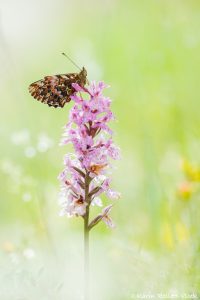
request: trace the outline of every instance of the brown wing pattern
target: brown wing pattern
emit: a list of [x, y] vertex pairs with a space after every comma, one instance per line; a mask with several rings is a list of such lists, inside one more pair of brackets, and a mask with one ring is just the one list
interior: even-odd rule
[[86, 85], [87, 77], [87, 72], [84, 66], [80, 73], [71, 73], [44, 77], [44, 79], [37, 81], [33, 83], [29, 86], [29, 91], [34, 98], [43, 103], [48, 104], [48, 106], [52, 106], [56, 108], [58, 107], [62, 107], [68, 102], [70, 102], [71, 98], [70, 99], [71, 95], [75, 92], [75, 90], [72, 86], [73, 83], [77, 83], [82, 86]]
[[33, 83], [29, 86], [29, 90], [32, 96], [39, 101], [54, 107], [62, 107], [66, 104], [65, 103], [71, 101], [70, 97], [74, 92], [75, 91], [73, 87], [72, 88], [72, 83], [78, 82], [79, 77], [77, 73], [72, 73], [70, 74], [57, 75], [51, 76], [47, 76], [43, 79]]

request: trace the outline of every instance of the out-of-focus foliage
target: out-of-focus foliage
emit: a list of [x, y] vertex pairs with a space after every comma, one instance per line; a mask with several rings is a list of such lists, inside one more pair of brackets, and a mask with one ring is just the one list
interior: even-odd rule
[[196, 0], [159, 1], [153, 0], [65, 1], [1, 0], [0, 12], [0, 70], [1, 106], [0, 129], [1, 146], [0, 167], [1, 194], [0, 221], [0, 266], [0, 300], [30, 299], [81, 299], [82, 279], [82, 220], [61, 218], [57, 215], [59, 211], [57, 202], [59, 189], [57, 175], [62, 167], [62, 158], [66, 150], [58, 146], [62, 127], [67, 121], [70, 104], [63, 109], [53, 109], [34, 100], [28, 92], [28, 85], [46, 75], [77, 71], [75, 67], [60, 54], [63, 50], [81, 66], [87, 67], [89, 80], [103, 80], [112, 86], [106, 93], [113, 99], [113, 109], [118, 120], [112, 125], [116, 133], [115, 140], [122, 148], [122, 158], [113, 171], [113, 186], [122, 193], [122, 198], [115, 204], [112, 215], [118, 228], [111, 232], [102, 223], [91, 235], [91, 269], [93, 300], [120, 300], [137, 299], [137, 293], [176, 293], [180, 295], [199, 291], [199, 281], [200, 221], [199, 217], [200, 131], [199, 105], [200, 91], [200, 2]]

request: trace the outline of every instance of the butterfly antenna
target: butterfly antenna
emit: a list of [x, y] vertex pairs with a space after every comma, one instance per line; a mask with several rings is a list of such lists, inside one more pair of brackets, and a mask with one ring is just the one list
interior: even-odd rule
[[67, 54], [63, 53], [61, 54], [66, 57], [67, 59], [68, 57], [68, 61], [69, 59], [72, 63], [73, 64], [81, 71], [83, 70], [70, 58]]

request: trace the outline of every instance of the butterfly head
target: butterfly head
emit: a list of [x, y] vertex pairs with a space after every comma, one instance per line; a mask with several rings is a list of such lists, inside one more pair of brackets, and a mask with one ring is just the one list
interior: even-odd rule
[[80, 73], [79, 74], [81, 86], [83, 86], [88, 82], [87, 77], [87, 70], [83, 67]]

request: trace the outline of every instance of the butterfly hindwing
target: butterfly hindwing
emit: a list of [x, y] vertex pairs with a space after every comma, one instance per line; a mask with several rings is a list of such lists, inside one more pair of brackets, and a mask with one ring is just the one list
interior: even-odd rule
[[73, 83], [77, 83], [84, 87], [84, 84], [85, 86], [87, 73], [85, 69], [83, 67], [83, 70], [79, 73], [71, 73], [51, 76], [47, 76], [40, 80], [33, 83], [29, 86], [29, 91], [34, 98], [43, 103], [48, 104], [48, 106], [58, 107], [62, 107], [68, 102], [70, 102], [71, 98], [70, 99], [71, 95], [75, 92], [75, 90], [72, 85]]
[[74, 74], [66, 74], [62, 75], [47, 76], [43, 79], [31, 84], [29, 88], [29, 90], [32, 96], [36, 99], [41, 102], [49, 105], [50, 106], [59, 107], [63, 107], [65, 103], [70, 101], [70, 96], [73, 94], [74, 90], [71, 84], [71, 79], [74, 83], [76, 75]]

